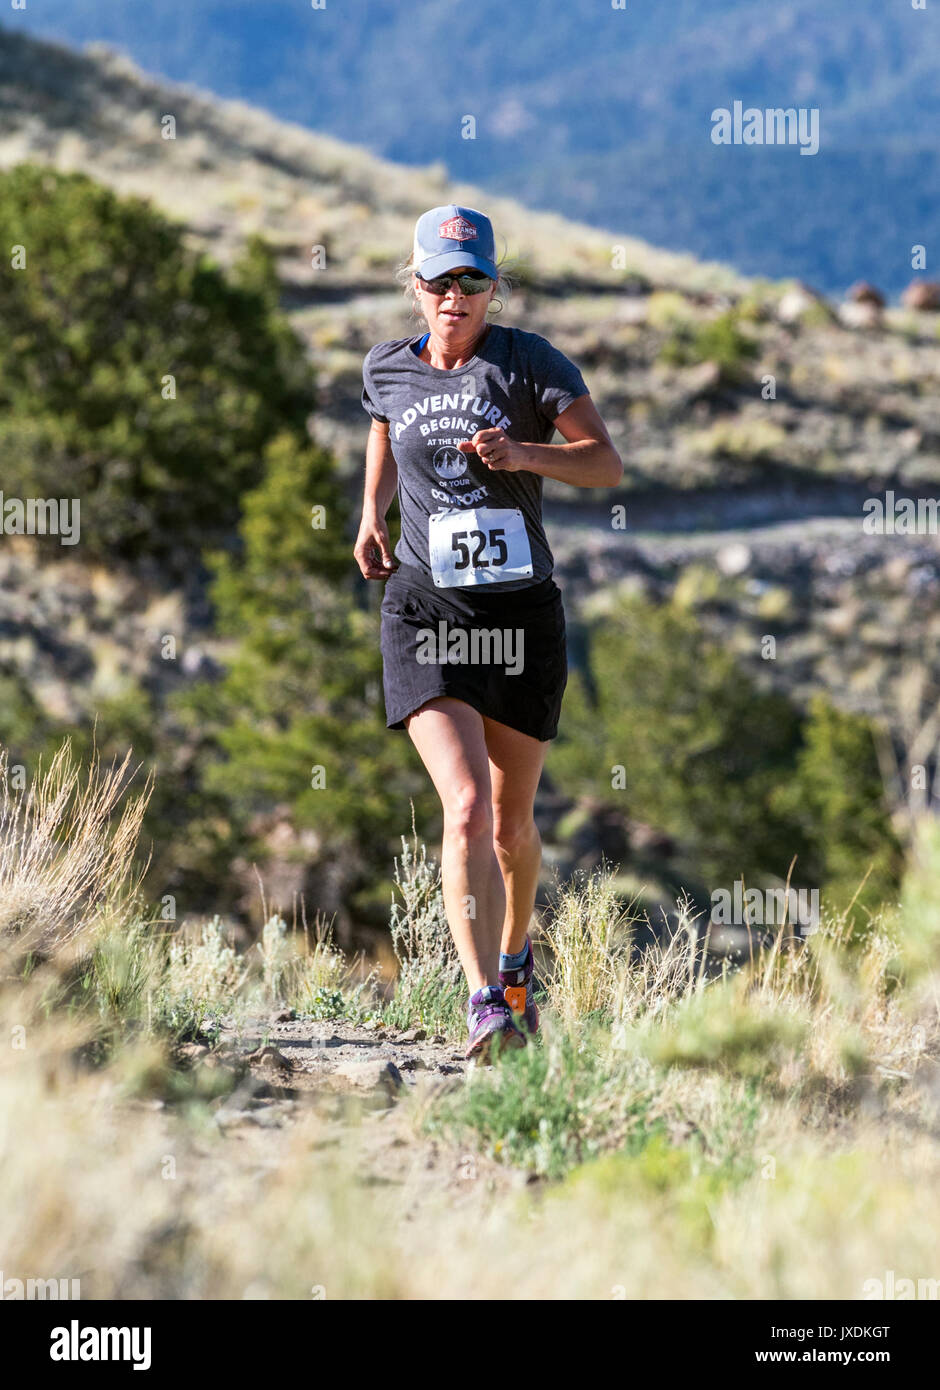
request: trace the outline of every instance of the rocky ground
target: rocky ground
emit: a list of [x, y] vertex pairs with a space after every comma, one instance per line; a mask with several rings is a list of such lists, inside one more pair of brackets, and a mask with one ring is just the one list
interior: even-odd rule
[[484, 1201], [487, 1196], [536, 1181], [534, 1175], [502, 1166], [478, 1152], [469, 1153], [422, 1134], [418, 1122], [424, 1106], [444, 1089], [461, 1085], [470, 1068], [460, 1048], [438, 1036], [427, 1036], [422, 1028], [406, 1031], [289, 1018], [286, 1013], [251, 1019], [235, 1028], [231, 1020], [220, 1020], [204, 1041], [183, 1044], [179, 1060], [191, 1068], [228, 1069], [237, 1080], [231, 1091], [213, 1103], [214, 1123], [225, 1137], [265, 1169], [276, 1169], [299, 1119], [315, 1111], [319, 1147], [349, 1154], [356, 1181], [371, 1186], [399, 1186], [404, 1218], [431, 1194], [445, 1189], [459, 1203]]
[[[212, 1050], [207, 1042], [187, 1044], [189, 1057], [196, 1062], [247, 1068], [247, 1075], [261, 1075], [272, 1085], [298, 1093], [358, 1094], [376, 1101], [413, 1089], [422, 1077], [444, 1078], [463, 1075], [468, 1068], [462, 1050], [439, 1034], [430, 1036], [421, 1028], [403, 1032], [382, 1027], [362, 1027], [341, 1021], [317, 1022], [295, 1017], [287, 1009], [268, 1018], [258, 1017], [236, 1027], [231, 1020], [218, 1020], [218, 1045]], [[215, 1031], [210, 1022], [207, 1036], [214, 1036]]]

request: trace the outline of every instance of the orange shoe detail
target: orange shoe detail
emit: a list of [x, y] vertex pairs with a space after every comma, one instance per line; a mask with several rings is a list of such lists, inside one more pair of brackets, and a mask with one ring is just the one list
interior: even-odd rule
[[514, 1014], [524, 1014], [526, 1007], [526, 988], [523, 984], [522, 986], [508, 986], [503, 988], [504, 997], [508, 1006]]

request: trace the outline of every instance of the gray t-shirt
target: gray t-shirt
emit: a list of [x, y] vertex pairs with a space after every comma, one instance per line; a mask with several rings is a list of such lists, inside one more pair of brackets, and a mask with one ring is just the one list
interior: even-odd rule
[[[579, 369], [541, 335], [493, 323], [472, 360], [453, 370], [438, 369], [420, 359], [412, 348], [423, 339], [417, 336], [380, 343], [369, 351], [363, 363], [362, 407], [374, 418], [390, 424], [390, 442], [397, 469], [402, 534], [394, 552], [400, 562], [420, 569], [431, 583], [454, 583], [458, 576], [432, 579], [428, 520], [435, 512], [443, 527], [434, 526], [435, 537], [444, 534], [445, 548], [454, 547], [456, 566], [472, 564], [475, 576], [508, 591], [539, 582], [552, 573], [553, 559], [541, 522], [542, 476], [525, 471], [490, 471], [475, 453], [463, 453], [455, 447], [486, 427], [501, 427], [514, 441], [547, 444], [554, 434], [554, 418], [588, 390]], [[485, 509], [482, 517], [499, 521], [521, 512], [525, 535], [502, 538], [505, 530], [470, 530], [468, 540], [450, 516], [463, 510]], [[504, 563], [511, 568], [528, 536], [532, 576], [493, 581]], [[475, 566], [490, 566], [486, 573]]]

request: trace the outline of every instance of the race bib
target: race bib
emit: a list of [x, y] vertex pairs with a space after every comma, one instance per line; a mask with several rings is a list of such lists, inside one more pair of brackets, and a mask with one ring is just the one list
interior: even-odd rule
[[533, 567], [529, 540], [522, 512], [516, 508], [493, 508], [483, 507], [456, 512], [449, 511], [430, 514], [428, 531], [430, 560], [435, 585], [439, 587], [455, 587], [484, 584], [532, 577]]

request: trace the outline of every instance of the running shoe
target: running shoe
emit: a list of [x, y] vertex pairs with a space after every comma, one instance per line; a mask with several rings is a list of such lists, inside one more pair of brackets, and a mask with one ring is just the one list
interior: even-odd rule
[[528, 935], [526, 939], [527, 954], [525, 962], [521, 967], [499, 972], [499, 983], [503, 990], [505, 999], [515, 1018], [521, 1017], [522, 1023], [530, 1034], [537, 1032], [539, 1025], [539, 1011], [534, 999], [534, 985], [533, 974], [534, 964], [531, 942]]
[[469, 1034], [468, 1046], [464, 1055], [466, 1059], [488, 1060], [493, 1046], [518, 1048], [526, 1046], [526, 1039], [515, 1023], [512, 1012], [505, 1000], [502, 989], [497, 986], [484, 986], [470, 997], [467, 1019]]

